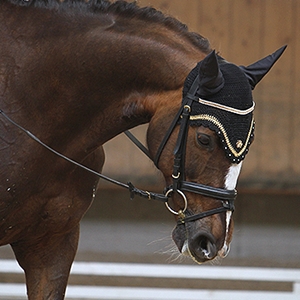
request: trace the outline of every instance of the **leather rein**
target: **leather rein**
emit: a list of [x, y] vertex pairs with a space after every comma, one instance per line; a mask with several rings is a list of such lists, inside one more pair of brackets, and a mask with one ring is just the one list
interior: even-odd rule
[[[173, 184], [165, 189], [164, 194], [155, 193], [141, 190], [137, 188], [130, 182], [126, 184], [113, 179], [83, 165], [58, 152], [43, 142], [36, 136], [13, 120], [0, 109], [0, 113], [5, 119], [25, 133], [39, 144], [61, 158], [107, 181], [129, 190], [131, 200], [135, 195], [152, 200], [156, 200], [164, 202], [169, 211], [178, 216], [178, 224], [182, 224], [200, 219], [216, 214], [234, 210], [234, 201], [237, 194], [236, 190], [229, 190], [221, 188], [217, 188], [197, 183], [184, 181], [185, 156], [188, 127], [191, 110], [191, 103], [199, 99], [195, 97], [196, 91], [197, 79], [196, 79], [189, 92], [183, 100], [183, 103], [171, 124], [166, 134], [159, 147], [156, 155], [153, 161], [157, 167], [159, 158], [176, 125], [180, 122], [180, 128], [174, 152], [174, 161], [172, 179], [173, 177]], [[206, 197], [212, 198], [221, 202], [223, 206], [193, 215], [187, 212], [188, 202], [184, 192], [189, 192], [199, 194]], [[178, 193], [182, 198], [184, 202], [184, 206], [180, 211], [175, 211], [169, 206], [168, 201], [172, 193]], [[148, 149], [142, 144], [128, 131], [124, 132], [133, 142], [137, 146], [150, 158]]]

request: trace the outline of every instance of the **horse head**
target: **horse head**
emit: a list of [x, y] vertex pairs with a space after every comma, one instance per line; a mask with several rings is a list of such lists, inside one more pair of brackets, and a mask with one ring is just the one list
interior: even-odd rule
[[177, 220], [177, 225], [173, 232], [173, 238], [180, 252], [189, 256], [199, 263], [211, 260], [218, 256], [225, 257], [228, 253], [233, 231], [233, 223], [231, 216], [234, 209], [233, 201], [235, 197], [235, 189], [243, 161], [254, 138], [254, 120], [253, 116], [254, 104], [251, 91], [270, 69], [286, 48], [284, 46], [272, 54], [247, 67], [235, 65], [226, 61], [213, 51], [197, 64], [187, 77], [184, 84], [182, 105], [179, 111], [163, 110], [151, 120], [148, 132], [148, 144], [150, 152], [156, 165], [162, 172], [166, 181], [166, 195], [170, 198], [166, 204], [170, 211], [174, 213]]

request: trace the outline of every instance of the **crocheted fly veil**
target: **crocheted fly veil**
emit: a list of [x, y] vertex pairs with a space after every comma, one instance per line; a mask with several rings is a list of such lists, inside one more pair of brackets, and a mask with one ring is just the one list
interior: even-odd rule
[[[191, 126], [204, 126], [209, 128], [217, 133], [221, 141], [227, 157], [234, 163], [238, 163], [245, 158], [254, 135], [254, 120], [253, 116], [254, 104], [251, 91], [269, 70], [281, 55], [286, 47], [282, 47], [274, 53], [259, 61], [247, 67], [239, 67], [224, 60], [213, 51], [192, 70], [185, 81], [183, 91], [183, 102], [188, 96], [194, 99], [191, 110], [190, 123]], [[196, 84], [198, 85], [196, 95], [189, 95], [191, 87]]]

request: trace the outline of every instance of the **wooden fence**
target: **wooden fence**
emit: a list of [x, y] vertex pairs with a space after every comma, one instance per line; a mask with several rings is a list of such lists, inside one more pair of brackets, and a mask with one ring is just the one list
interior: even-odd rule
[[[260, 268], [238, 267], [202, 266], [172, 265], [166, 265], [114, 263], [75, 262], [72, 268], [71, 274], [85, 276], [106, 276], [118, 278], [121, 277], [130, 277], [133, 281], [139, 278], [175, 278], [179, 280], [185, 279], [210, 280], [215, 280], [218, 286], [217, 280], [224, 280], [229, 281], [228, 289], [224, 290], [211, 290], [189, 289], [144, 287], [136, 286], [137, 287], [101, 286], [69, 285], [67, 289], [66, 299], [87, 299], [124, 300], [199, 300], [203, 299], [210, 300], [255, 300], [259, 299], [270, 300], [296, 300], [300, 299], [300, 270], [293, 269]], [[234, 290], [230, 289], [232, 281], [276, 282], [290, 282], [292, 285], [291, 291]], [[25, 284], [7, 283], [0, 283], [0, 299], [26, 299]], [[22, 271], [15, 261], [9, 260], [0, 260], [0, 273], [6, 273], [17, 274]]]
[[[251, 187], [259, 187], [300, 188], [300, 160], [298, 159], [300, 148], [300, 101], [299, 97], [300, 93], [300, 1], [296, 0], [191, 0], [139, 0], [138, 3], [142, 6], [149, 5], [175, 17], [187, 24], [192, 31], [197, 31], [210, 40], [213, 47], [220, 52], [228, 60], [240, 65], [247, 65], [269, 54], [284, 44], [288, 44], [287, 50], [271, 71], [257, 87], [255, 91], [256, 108], [255, 112], [256, 124], [256, 138], [243, 167], [240, 182], [244, 185]], [[121, 137], [109, 143], [106, 148], [108, 158], [105, 169], [105, 173], [126, 177], [130, 175], [139, 179], [148, 177], [155, 182], [157, 175], [151, 163], [141, 156], [125, 138]], [[138, 129], [138, 134], [143, 137], [145, 128]], [[119, 150], [122, 143], [122, 151]]]

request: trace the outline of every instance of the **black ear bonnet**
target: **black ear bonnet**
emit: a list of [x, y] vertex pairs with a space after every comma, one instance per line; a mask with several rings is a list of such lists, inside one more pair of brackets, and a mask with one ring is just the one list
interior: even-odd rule
[[[234, 163], [238, 163], [243, 160], [248, 150], [253, 137], [254, 124], [252, 111], [245, 115], [241, 115], [217, 108], [213, 107], [194, 101], [192, 105], [190, 123], [191, 126], [205, 126], [216, 132], [220, 138], [227, 157]], [[206, 100], [232, 108], [239, 110], [244, 111], [253, 107], [253, 101], [251, 88], [247, 79], [243, 72], [237, 66], [223, 61], [219, 58], [220, 62], [219, 67], [224, 79], [223, 87], [216, 93], [209, 95], [201, 95], [199, 92], [195, 95], [201, 99]], [[199, 74], [199, 68], [200, 62], [189, 74], [185, 82], [183, 90], [183, 97], [186, 96], [192, 84]]]
[[247, 67], [235, 65], [227, 62], [219, 56], [213, 51], [208, 56], [198, 63], [196, 67], [190, 72], [185, 81], [183, 89], [183, 104], [190, 93], [192, 87], [198, 82], [196, 94], [190, 96], [194, 99], [191, 109], [190, 126], [204, 126], [216, 132], [219, 137], [225, 151], [226, 155], [231, 162], [236, 164], [243, 160], [248, 152], [249, 148], [254, 136], [254, 120], [253, 116], [254, 104], [252, 96], [252, 90], [256, 85], [270, 69], [285, 50], [286, 45], [272, 54]]

